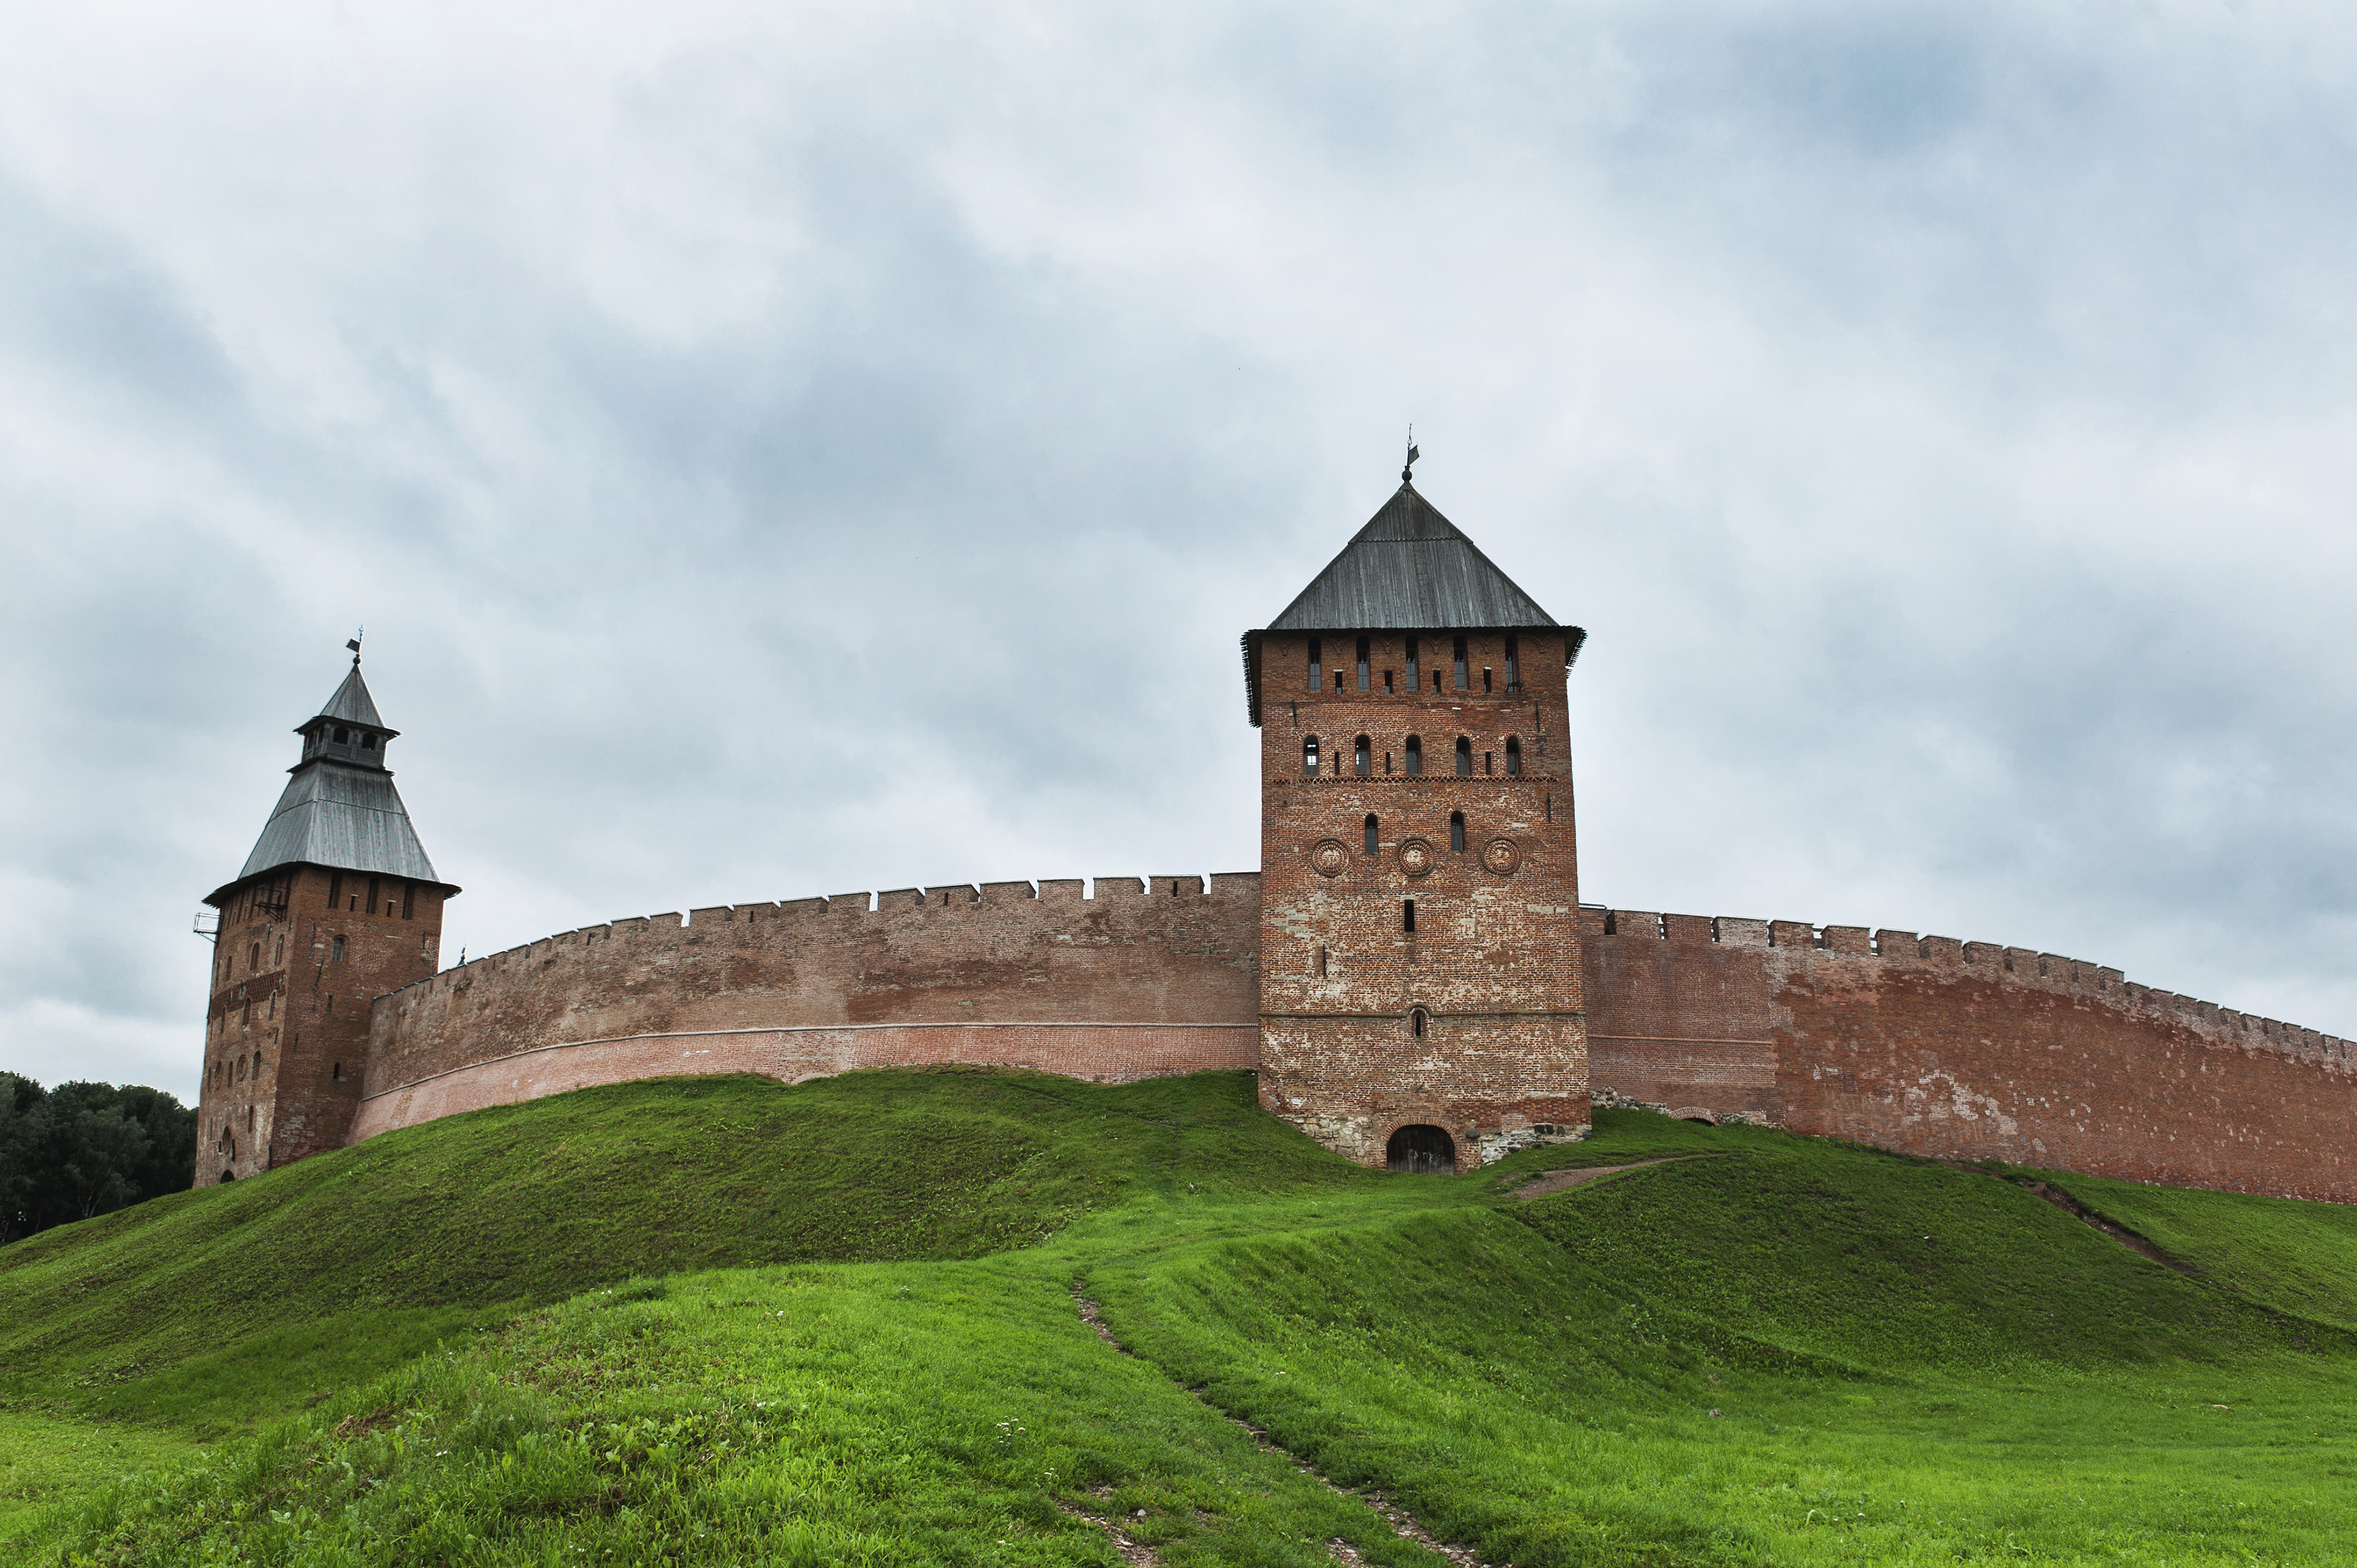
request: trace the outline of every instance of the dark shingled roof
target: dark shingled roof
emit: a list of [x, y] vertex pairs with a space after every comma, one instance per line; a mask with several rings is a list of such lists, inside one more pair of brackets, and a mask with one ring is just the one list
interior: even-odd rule
[[440, 882], [411, 823], [388, 770], [356, 766], [331, 759], [318, 759], [296, 768], [237, 881], [291, 865], [305, 864], [436, 883]]
[[1580, 628], [1561, 626], [1405, 481], [1338, 555], [1266, 628], [1246, 633], [1243, 641], [1248, 716], [1256, 727], [1260, 723], [1258, 669], [1261, 638], [1269, 633], [1341, 632], [1384, 630], [1561, 632], [1566, 662], [1575, 659], [1587, 634]]
[[1272, 631], [1555, 628], [1557, 623], [1413, 488], [1405, 482], [1312, 583], [1265, 629]]
[[[439, 879], [412, 825], [388, 768], [360, 757], [382, 757], [382, 749], [349, 755], [313, 755], [289, 770], [293, 775], [240, 874], [206, 900], [219, 906], [236, 886], [250, 879], [293, 865], [306, 865], [438, 884], [457, 891]], [[398, 734], [384, 725], [355, 661], [350, 671], [320, 712], [296, 727], [296, 733], [324, 732], [328, 723], [367, 728], [386, 738]]]

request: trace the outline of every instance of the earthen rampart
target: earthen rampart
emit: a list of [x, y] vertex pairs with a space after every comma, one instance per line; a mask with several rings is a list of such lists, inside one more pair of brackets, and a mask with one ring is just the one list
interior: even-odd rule
[[1257, 1063], [1259, 875], [1117, 877], [959, 885], [699, 908], [587, 927], [487, 956], [378, 999], [354, 1140], [433, 1117], [593, 1084], [667, 1074], [753, 1070], [792, 1080], [859, 1068], [956, 1062], [1030, 1068], [1108, 1082]]
[[1738, 1115], [1935, 1157], [1998, 1160], [2172, 1185], [2357, 1202], [2357, 1049], [2345, 1040], [2126, 982], [2119, 970], [2052, 954], [1888, 929], [1582, 908], [1592, 1090], [1699, 1116]]

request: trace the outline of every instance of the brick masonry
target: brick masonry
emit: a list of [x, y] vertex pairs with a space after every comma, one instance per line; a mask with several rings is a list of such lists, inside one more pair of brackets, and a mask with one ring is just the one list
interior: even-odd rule
[[1351, 638], [1309, 636], [1269, 634], [1262, 643], [1261, 1103], [1361, 1164], [1384, 1165], [1393, 1134], [1413, 1125], [1445, 1131], [1462, 1170], [1525, 1144], [1584, 1137], [1589, 1119], [1576, 915], [1577, 900], [1562, 638], [1519, 638], [1511, 667], [1504, 636], [1468, 636], [1461, 689], [1449, 637], [1419, 636], [1413, 680], [1405, 633], [1372, 634], [1363, 665]]
[[2357, 1049], [2346, 1041], [2125, 982], [2120, 971], [2055, 955], [1895, 930], [1593, 909], [1581, 911], [1588, 973], [1591, 1081], [1598, 1090], [1714, 1119], [1738, 1113], [1812, 1133], [1948, 1159], [1988, 1158], [2141, 1181], [2347, 1202], [2357, 1201], [2357, 1163], [2349, 1141], [2357, 1125]]
[[760, 1070], [791, 1080], [856, 1067], [962, 1062], [1022, 1066], [1105, 1081], [1254, 1064], [1260, 897], [1253, 873], [1211, 876], [1114, 877], [969, 885], [703, 908], [588, 927], [479, 960], [382, 997], [373, 1015], [358, 1137], [463, 1109], [657, 1072]]
[[375, 1002], [385, 993], [432, 975], [437, 968], [444, 889], [436, 885], [297, 865], [232, 889], [221, 907], [206, 1034], [207, 1057], [199, 1099], [198, 1186], [250, 1175], [347, 1142], [360, 1099]]

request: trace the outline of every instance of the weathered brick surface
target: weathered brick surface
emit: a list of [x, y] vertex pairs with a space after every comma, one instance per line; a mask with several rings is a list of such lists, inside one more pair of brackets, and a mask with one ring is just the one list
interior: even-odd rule
[[222, 906], [207, 1028], [207, 1060], [199, 1098], [198, 1186], [245, 1176], [346, 1143], [361, 1094], [374, 999], [433, 973], [436, 971], [444, 891], [440, 886], [296, 865], [231, 890]]
[[1684, 940], [1662, 937], [1644, 916], [1614, 911], [1609, 936], [1602, 910], [1585, 910], [1592, 1082], [1634, 1100], [1777, 1120], [1798, 1132], [1843, 1137], [1942, 1158], [1990, 1158], [2158, 1183], [2357, 1202], [2357, 1052], [2346, 1042], [2125, 983], [2118, 971], [2054, 955], [1897, 931], [1774, 922], [1772, 946], [1754, 940], [1759, 922], [1716, 921], [1720, 940], [1706, 940], [1698, 925], [1662, 922]]
[[[375, 1008], [365, 1085], [371, 1132], [479, 1103], [504, 1082], [520, 1097], [551, 1091], [541, 1084], [616, 1081], [647, 1064], [705, 1060], [711, 1071], [759, 1070], [806, 1078], [830, 1061], [865, 1067], [937, 1061], [997, 1062], [1104, 1079], [1251, 1064], [1236, 1026], [1256, 1022], [1259, 904], [1254, 875], [1098, 878], [1089, 897], [1079, 880], [954, 886], [706, 908], [589, 927], [488, 957], [382, 997]], [[415, 1087], [462, 1069], [510, 1062], [429, 1091]], [[699, 1058], [657, 1036], [710, 1036]], [[554, 1046], [572, 1049], [527, 1069], [510, 1060]], [[874, 1029], [875, 1026], [1022, 1026], [959, 1029]]]
[[[1471, 638], [1469, 691], [1431, 689], [1432, 670], [1448, 674], [1448, 639], [1422, 636], [1420, 681], [1406, 684], [1404, 634], [1372, 635], [1367, 692], [1340, 658], [1356, 639], [1327, 638], [1323, 680], [1311, 688], [1307, 637], [1268, 635], [1262, 643], [1262, 1103], [1350, 1157], [1378, 1165], [1398, 1128], [1424, 1123], [1449, 1133], [1461, 1169], [1520, 1144], [1583, 1136], [1589, 1120], [1577, 929], [1577, 873], [1561, 641], [1523, 638], [1520, 690], [1506, 689], [1502, 637]], [[1469, 740], [1470, 777], [1456, 773], [1458, 737]], [[1406, 771], [1410, 736], [1421, 741], [1422, 772]], [[1453, 849], [1450, 816], [1465, 816], [1464, 848]], [[1509, 739], [1521, 749], [1521, 776], [1506, 773]], [[1306, 772], [1308, 737], [1318, 740], [1318, 773]], [[1368, 737], [1366, 774], [1357, 772], [1357, 737]], [[1405, 929], [1407, 901], [1415, 903], [1415, 930]], [[1373, 854], [1365, 842], [1369, 816], [1376, 821]]]
[[1036, 1069], [1098, 1082], [1120, 1082], [1213, 1069], [1251, 1069], [1258, 1057], [1258, 1026], [1252, 1022], [1197, 1025], [981, 1024], [888, 1025], [653, 1036], [552, 1046], [447, 1071], [363, 1100], [351, 1133], [352, 1141], [453, 1113], [597, 1085], [665, 1076], [751, 1072], [792, 1083], [861, 1069], [958, 1064]]

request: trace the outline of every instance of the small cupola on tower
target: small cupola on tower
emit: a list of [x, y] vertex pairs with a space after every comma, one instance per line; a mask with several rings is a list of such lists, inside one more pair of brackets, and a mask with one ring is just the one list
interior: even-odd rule
[[1249, 717], [1262, 731], [1261, 1093], [1265, 1106], [1343, 1154], [1403, 1171], [1472, 1167], [1521, 1145], [1583, 1137], [1588, 1122], [1566, 679], [1586, 633], [1557, 622], [1419, 493], [1405, 470], [1398, 489], [1279, 616], [1243, 639]]
[[359, 653], [355, 652], [351, 670], [321, 711], [296, 729], [303, 737], [302, 764], [325, 758], [367, 768], [384, 768], [385, 745], [399, 733], [383, 724], [361, 674]]
[[384, 757], [396, 731], [383, 722], [363, 677], [356, 639], [351, 668], [322, 709], [296, 727], [302, 747], [279, 800], [240, 873], [204, 900], [220, 911], [199, 1105], [199, 1185], [250, 1176], [343, 1142], [365, 1084], [371, 1008], [378, 998], [437, 972], [442, 908], [460, 889], [441, 880], [419, 841]]

